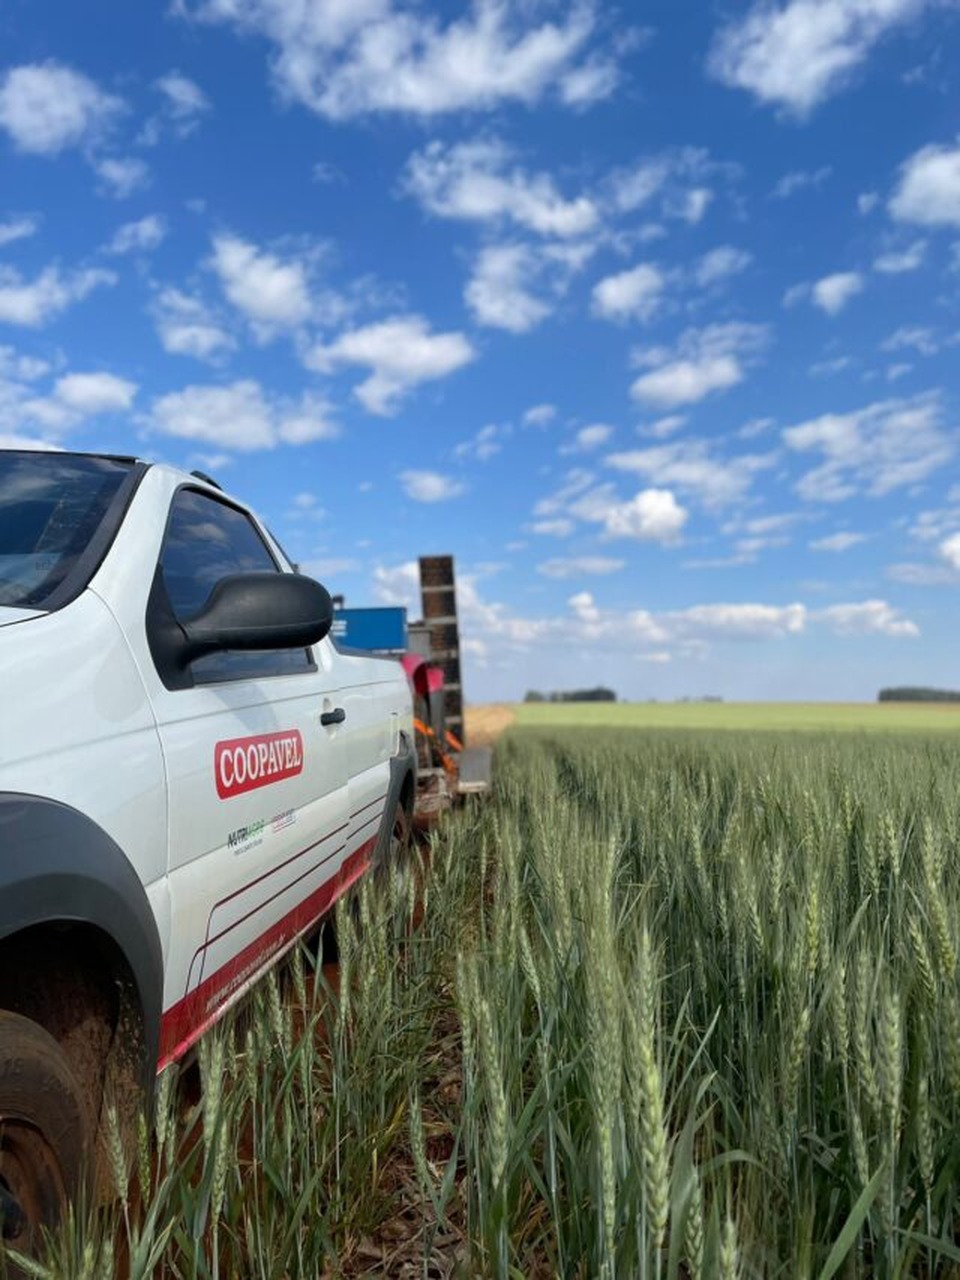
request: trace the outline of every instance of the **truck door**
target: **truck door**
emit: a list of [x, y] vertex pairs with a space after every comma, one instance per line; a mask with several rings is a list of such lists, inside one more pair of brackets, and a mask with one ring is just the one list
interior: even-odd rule
[[[347, 769], [337, 721], [323, 725], [321, 716], [337, 709], [339, 691], [327, 641], [310, 649], [214, 653], [191, 663], [192, 688], [162, 689], [152, 697], [166, 767], [169, 817], [169, 884], [174, 935], [169, 959], [160, 1063], [181, 1052], [289, 943], [326, 909], [340, 884], [349, 874]], [[203, 490], [184, 487], [175, 493], [160, 553], [155, 591], [162, 589], [178, 621], [197, 613], [220, 578], [245, 571], [282, 571], [257, 526], [245, 511]]]

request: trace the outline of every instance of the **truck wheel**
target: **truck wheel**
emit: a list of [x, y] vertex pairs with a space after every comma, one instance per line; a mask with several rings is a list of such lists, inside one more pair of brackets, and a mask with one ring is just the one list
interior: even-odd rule
[[390, 878], [399, 876], [404, 866], [411, 847], [412, 831], [411, 816], [401, 798], [397, 800], [389, 835], [382, 848], [375, 867], [375, 876], [379, 883], [386, 884]]
[[410, 850], [412, 835], [412, 827], [411, 816], [402, 800], [398, 800], [390, 837], [388, 859], [392, 867], [402, 866], [405, 859]]
[[42, 1239], [42, 1228], [55, 1227], [66, 1199], [77, 1192], [84, 1172], [87, 1147], [86, 1112], [82, 1096], [65, 1057], [56, 1041], [33, 1020], [0, 1010], [0, 1238], [3, 1244], [28, 1255], [36, 1251]]

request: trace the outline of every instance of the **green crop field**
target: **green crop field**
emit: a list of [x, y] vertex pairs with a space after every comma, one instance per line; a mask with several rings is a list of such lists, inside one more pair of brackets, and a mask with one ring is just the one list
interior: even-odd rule
[[960, 703], [704, 703], [592, 703], [519, 703], [515, 708], [518, 723], [525, 726], [558, 728], [576, 726], [718, 730], [779, 730], [925, 732], [960, 731]]
[[169, 1072], [162, 1078], [155, 1123], [137, 1142], [138, 1191], [128, 1177], [118, 1134], [109, 1145], [118, 1195], [117, 1208], [68, 1220], [36, 1275], [54, 1277], [422, 1277], [718, 1278], [943, 1277], [960, 1275], [960, 996], [957, 965], [960, 912], [960, 753], [945, 735], [701, 734], [585, 729], [580, 735], [516, 728], [500, 741], [496, 797], [456, 815], [434, 838], [426, 860], [337, 910], [341, 964], [336, 991], [312, 974], [310, 956], [299, 953], [283, 984], [268, 977], [250, 1006], [203, 1043], [201, 1098], [180, 1095]]

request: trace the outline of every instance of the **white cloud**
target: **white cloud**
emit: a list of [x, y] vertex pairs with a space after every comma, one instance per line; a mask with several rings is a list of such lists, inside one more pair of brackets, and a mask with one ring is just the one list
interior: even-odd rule
[[882, 600], [869, 600], [864, 602], [833, 605], [819, 612], [818, 618], [824, 621], [840, 636], [882, 635], [895, 638], [918, 638], [921, 632], [915, 623], [903, 617], [901, 612]]
[[903, 250], [888, 252], [878, 256], [874, 261], [873, 266], [875, 270], [884, 274], [901, 274], [918, 269], [923, 263], [927, 246], [926, 240], [918, 240]]
[[582, 196], [567, 200], [559, 193], [552, 178], [546, 173], [531, 174], [512, 162], [512, 151], [498, 140], [476, 140], [447, 147], [436, 141], [411, 156], [406, 166], [405, 187], [430, 212], [439, 217], [484, 223], [508, 221], [543, 236], [564, 237], [580, 236], [593, 230], [598, 221], [598, 210], [592, 199]]
[[625, 567], [626, 562], [622, 559], [600, 556], [577, 556], [573, 557], [558, 557], [543, 562], [537, 566], [537, 572], [546, 577], [563, 580], [575, 577], [608, 575], [619, 571]]
[[925, 226], [948, 226], [960, 229], [960, 146], [929, 145], [914, 153], [901, 167], [899, 184], [889, 203], [889, 213], [897, 220]]
[[806, 607], [800, 603], [778, 606], [754, 603], [718, 603], [696, 606], [668, 615], [684, 629], [704, 634], [714, 634], [742, 638], [776, 638], [804, 631], [808, 615]]
[[[65, 374], [58, 379], [49, 394], [26, 396], [22, 386], [8, 383], [0, 389], [0, 399], [6, 401], [2, 407], [21, 421], [27, 419], [37, 424], [47, 433], [57, 436], [100, 414], [124, 412], [132, 406], [138, 384], [106, 372]], [[7, 413], [0, 413], [0, 423], [7, 417]]]
[[104, 183], [108, 193], [118, 199], [123, 199], [149, 184], [149, 167], [141, 159], [134, 157], [105, 157], [94, 162], [94, 170]]
[[460, 482], [447, 475], [427, 470], [410, 469], [402, 472], [400, 478], [404, 490], [409, 498], [422, 503], [433, 503], [450, 500], [462, 494], [466, 487]]
[[465, 15], [444, 25], [437, 17], [401, 0], [355, 0], [351, 3], [306, 4], [281, 0], [177, 0], [176, 12], [201, 21], [230, 23], [242, 31], [257, 31], [273, 43], [272, 73], [283, 96], [333, 120], [380, 112], [400, 112], [427, 117], [455, 111], [489, 109], [512, 102], [531, 105], [556, 89], [562, 99], [577, 106], [612, 91], [616, 77], [586, 50], [593, 34], [592, 6], [574, 3], [561, 21], [524, 22], [532, 13], [492, 0], [477, 0]]
[[840, 532], [811, 541], [808, 546], [813, 550], [834, 553], [842, 553], [867, 540], [865, 533], [845, 532]]
[[760, 325], [732, 322], [712, 325], [699, 330], [691, 329], [685, 332], [674, 349], [660, 347], [635, 353], [635, 363], [651, 370], [635, 380], [630, 391], [634, 399], [666, 410], [698, 402], [711, 394], [727, 390], [744, 380], [747, 361], [759, 351], [766, 341], [767, 330]]
[[857, 196], [857, 205], [858, 211], [862, 216], [866, 216], [876, 208], [880, 201], [880, 197], [878, 193], [874, 192], [866, 192]]
[[92, 373], [75, 373], [60, 377], [55, 384], [54, 395], [67, 407], [84, 416], [108, 412], [118, 412], [130, 408], [138, 386], [129, 380], [104, 372]]
[[344, 332], [331, 343], [315, 347], [306, 357], [307, 366], [326, 373], [339, 366], [352, 364], [367, 367], [372, 373], [355, 390], [355, 394], [371, 413], [388, 415], [396, 411], [403, 396], [413, 388], [425, 382], [445, 378], [475, 359], [476, 353], [466, 336], [459, 332], [432, 333], [426, 320], [418, 315], [405, 315]]
[[214, 238], [212, 264], [227, 299], [248, 318], [258, 335], [265, 338], [282, 329], [297, 328], [309, 319], [311, 311], [307, 274], [303, 263], [296, 261], [284, 261], [272, 253], [260, 250], [254, 245], [233, 235], [221, 235]]
[[19, 66], [7, 72], [0, 84], [0, 128], [5, 129], [18, 149], [33, 154], [52, 156], [71, 146], [89, 145], [100, 139], [125, 108], [122, 100], [103, 91], [86, 75], [53, 61]]
[[529, 407], [523, 415], [523, 423], [529, 426], [544, 427], [548, 425], [555, 419], [557, 411], [554, 405], [547, 403], [543, 403]]
[[606, 277], [595, 285], [592, 295], [592, 307], [594, 314], [613, 320], [622, 321], [637, 319], [645, 322], [651, 319], [661, 304], [665, 281], [665, 277], [659, 268], [651, 263], [641, 263], [632, 269]]
[[944, 429], [942, 407], [937, 395], [923, 395], [904, 400], [886, 400], [846, 414], [828, 414], [783, 430], [783, 438], [788, 447], [798, 452], [814, 452], [822, 455], [822, 462], [800, 479], [796, 490], [807, 500], [825, 502], [841, 501], [861, 491], [877, 497], [926, 479], [953, 456], [955, 446], [949, 433]]
[[162, 346], [168, 353], [191, 356], [199, 360], [215, 362], [235, 347], [235, 341], [201, 301], [173, 288], [165, 288], [159, 293], [153, 308], [153, 313]]
[[106, 248], [106, 252], [116, 255], [121, 255], [132, 252], [147, 252], [158, 247], [166, 237], [168, 232], [165, 218], [160, 215], [148, 215], [136, 221], [126, 223], [119, 227]]
[[495, 424], [487, 424], [478, 431], [474, 437], [457, 445], [454, 450], [456, 458], [473, 458], [480, 462], [488, 461], [502, 450], [502, 444], [501, 437], [506, 433]]
[[902, 326], [892, 333], [881, 345], [881, 349], [885, 351], [894, 351], [906, 349], [911, 349], [924, 356], [931, 356], [937, 354], [940, 349], [940, 343], [932, 329], [919, 326]]
[[221, 386], [195, 385], [154, 399], [147, 423], [161, 433], [183, 439], [197, 440], [223, 448], [245, 452], [272, 448], [281, 443], [296, 444], [335, 437], [337, 429], [331, 419], [329, 405], [319, 397], [304, 393], [298, 401], [269, 397], [255, 380], [245, 379]]
[[695, 280], [700, 287], [705, 288], [730, 278], [744, 271], [752, 261], [752, 255], [748, 252], [732, 246], [719, 246], [702, 257], [695, 271]]
[[210, 109], [210, 102], [200, 87], [193, 81], [178, 71], [173, 70], [158, 79], [155, 85], [165, 98], [171, 115], [180, 121], [192, 121]]
[[638, 434], [657, 439], [666, 439], [675, 434], [686, 424], [687, 419], [685, 415], [679, 414], [671, 414], [657, 419], [649, 425], [637, 428]]
[[830, 275], [815, 282], [812, 287], [811, 294], [813, 302], [827, 314], [831, 316], [839, 314], [850, 300], [863, 290], [864, 284], [863, 277], [857, 272], [842, 272]]
[[395, 566], [376, 565], [373, 572], [373, 597], [381, 604], [406, 607], [411, 618], [419, 616], [421, 608], [419, 566], [417, 561], [408, 561]]
[[24, 238], [28, 238], [36, 233], [38, 226], [38, 219], [31, 217], [16, 217], [0, 223], [0, 247]]
[[116, 284], [116, 274], [106, 270], [88, 268], [65, 273], [56, 266], [46, 267], [33, 281], [25, 281], [20, 274], [11, 268], [0, 267], [0, 322], [27, 327], [37, 328], [49, 323], [73, 304], [84, 299], [96, 288]]
[[537, 535], [557, 537], [568, 537], [576, 527], [574, 521], [560, 517], [560, 518], [537, 521], [530, 526], [530, 531]]
[[489, 246], [481, 250], [465, 289], [464, 297], [476, 321], [485, 326], [499, 328], [515, 333], [525, 333], [538, 326], [552, 311], [551, 304], [532, 292], [531, 286], [540, 276], [543, 264], [534, 251], [525, 244]]
[[941, 543], [938, 550], [941, 558], [955, 571], [960, 572], [960, 533], [955, 533]]
[[742, 455], [725, 459], [716, 456], [710, 442], [703, 440], [682, 440], [638, 450], [612, 454], [606, 460], [609, 465], [621, 471], [642, 475], [658, 485], [674, 487], [697, 498], [708, 507], [720, 507], [742, 501], [748, 492], [757, 474], [772, 467], [774, 459], [769, 455]]
[[647, 489], [639, 492], [631, 499], [619, 503], [601, 495], [606, 491], [602, 490], [593, 495], [587, 495], [573, 506], [574, 513], [586, 519], [597, 520], [602, 523], [608, 537], [671, 543], [676, 541], [688, 518], [688, 512], [679, 504], [671, 490]]
[[832, 167], [824, 166], [812, 171], [791, 171], [784, 175], [777, 183], [770, 194], [772, 198], [785, 199], [804, 189], [818, 188], [832, 175]]
[[597, 423], [581, 428], [575, 434], [575, 446], [577, 451], [584, 452], [598, 448], [609, 440], [613, 433], [613, 428], [609, 425]]
[[845, 86], [879, 40], [890, 30], [920, 15], [932, 0], [789, 0], [784, 5], [765, 2], [755, 4], [746, 15], [731, 22], [716, 35], [708, 62], [713, 75], [729, 86], [747, 90], [763, 102], [784, 108], [803, 116]]

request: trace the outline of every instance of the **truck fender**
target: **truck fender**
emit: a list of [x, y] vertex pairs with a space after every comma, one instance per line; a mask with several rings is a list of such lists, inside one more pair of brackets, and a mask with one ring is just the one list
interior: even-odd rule
[[128, 963], [136, 985], [142, 1013], [144, 1046], [143, 1085], [148, 1091], [155, 1072], [163, 996], [163, 954], [156, 922], [140, 877], [115, 841], [86, 815], [53, 799], [0, 791], [0, 940], [35, 925], [57, 921], [93, 925], [113, 940]]
[[409, 804], [412, 812], [416, 788], [416, 750], [412, 738], [405, 732], [401, 732], [398, 751], [390, 760], [390, 774], [385, 806], [372, 861], [374, 866], [383, 866], [389, 856], [394, 816], [397, 806], [404, 794], [404, 789], [408, 786]]

